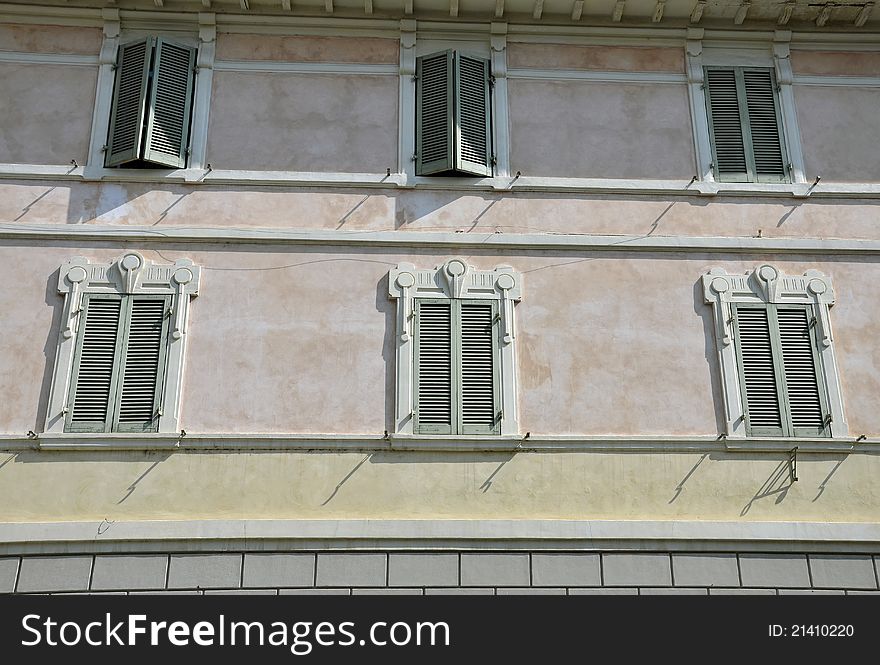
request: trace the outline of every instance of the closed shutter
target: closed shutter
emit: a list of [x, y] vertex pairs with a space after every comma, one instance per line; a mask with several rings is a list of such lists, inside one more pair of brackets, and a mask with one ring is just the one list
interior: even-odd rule
[[706, 72], [707, 92], [715, 169], [716, 178], [720, 181], [748, 181], [748, 171], [743, 126], [735, 71], [731, 69], [722, 69], [708, 68]]
[[170, 297], [132, 297], [127, 302], [127, 323], [120, 371], [118, 408], [115, 430], [122, 432], [158, 431], [158, 416], [165, 363], [165, 348], [169, 318], [165, 315], [170, 305]]
[[158, 38], [157, 42], [146, 134], [144, 156], [145, 161], [174, 168], [182, 168], [186, 166], [196, 50]]
[[116, 390], [117, 375], [116, 367], [121, 345], [121, 324], [122, 302], [121, 298], [84, 295], [80, 330], [75, 354], [67, 426], [67, 431], [78, 432], [103, 432], [110, 431], [112, 416], [113, 400]]
[[780, 129], [781, 124], [778, 109], [774, 77], [770, 70], [744, 69], [743, 74], [746, 102], [756, 178], [758, 181], [783, 182], [787, 176]]
[[789, 308], [777, 307], [776, 312], [778, 318], [779, 334], [785, 378], [785, 383], [793, 436], [825, 436], [827, 424], [825, 418], [825, 402], [817, 371], [819, 363], [810, 318], [810, 312], [803, 308]]
[[497, 432], [499, 422], [497, 409], [498, 403], [496, 375], [497, 371], [496, 352], [495, 316], [496, 308], [493, 302], [480, 303], [462, 302], [460, 306], [461, 326], [461, 430], [462, 434], [484, 434]]
[[453, 150], [454, 135], [453, 120], [453, 100], [454, 96], [453, 75], [453, 50], [419, 57], [416, 64], [417, 89], [416, 102], [416, 156], [417, 175], [428, 175], [448, 171], [454, 167]]
[[452, 303], [448, 301], [417, 300], [415, 309], [416, 323], [415, 374], [417, 378], [416, 387], [415, 432], [420, 433], [448, 434], [452, 433], [453, 382], [452, 371]]
[[767, 307], [737, 306], [735, 309], [740, 376], [745, 406], [746, 423], [748, 434], [754, 436], [783, 434], [783, 423], [780, 399], [781, 392], [774, 360], [773, 338]]
[[492, 176], [492, 162], [489, 71], [489, 60], [460, 54], [456, 54], [455, 62], [456, 106], [456, 170], [467, 174], [488, 176]]
[[148, 38], [119, 46], [118, 50], [114, 93], [111, 111], [108, 146], [105, 159], [105, 166], [116, 166], [139, 159], [141, 151], [153, 40]]

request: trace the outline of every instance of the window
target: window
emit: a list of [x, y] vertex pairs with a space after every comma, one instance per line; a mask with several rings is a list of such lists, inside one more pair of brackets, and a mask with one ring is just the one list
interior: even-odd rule
[[93, 264], [82, 258], [71, 259], [61, 268], [58, 290], [66, 297], [46, 426], [46, 432], [176, 432], [180, 383], [189, 299], [197, 294], [200, 270], [188, 261], [180, 260], [170, 265], [149, 264], [138, 253], [130, 252], [112, 264]]
[[392, 271], [389, 280], [389, 296], [398, 301], [397, 334], [396, 432], [407, 434], [460, 435], [500, 435], [518, 433], [517, 422], [513, 303], [521, 298], [520, 275], [504, 265], [491, 271], [476, 270], [461, 259], [452, 259], [432, 270], [417, 270], [410, 264], [402, 264]]
[[729, 434], [756, 437], [823, 437], [847, 435], [843, 413], [828, 311], [834, 300], [829, 278], [816, 271], [809, 271], [802, 277], [782, 275], [776, 268], [766, 265], [747, 275], [727, 275], [723, 270], [715, 269], [703, 278], [705, 300], [714, 306], [716, 334], [724, 384]]
[[118, 52], [107, 149], [105, 153], [105, 166], [185, 168], [187, 163], [191, 108], [193, 96], [196, 49], [174, 43], [163, 38], [146, 38], [141, 40], [121, 45]]
[[705, 67], [706, 101], [708, 111], [714, 175], [717, 180], [723, 182], [790, 182], [790, 171], [783, 137], [781, 116], [774, 71], [768, 68], [742, 67]]
[[490, 91], [491, 87], [490, 63], [488, 59], [449, 50], [416, 58], [416, 175], [459, 175], [492, 176], [494, 161], [492, 142], [491, 109]]

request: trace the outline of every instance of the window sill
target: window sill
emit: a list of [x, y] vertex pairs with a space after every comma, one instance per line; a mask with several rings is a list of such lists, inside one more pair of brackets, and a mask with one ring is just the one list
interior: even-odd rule
[[195, 185], [249, 185], [444, 190], [462, 191], [533, 192], [689, 196], [730, 196], [786, 198], [880, 198], [880, 183], [829, 183], [809, 184], [725, 183], [704, 181], [612, 178], [576, 178], [525, 176], [497, 176], [492, 178], [408, 176], [402, 173], [305, 172], [256, 170], [159, 169], [127, 169], [57, 165], [8, 164], [0, 164], [0, 179], [60, 180], [93, 182], [172, 183]]
[[224, 451], [353, 452], [500, 452], [513, 453], [636, 452], [664, 454], [674, 452], [709, 453], [717, 452], [788, 453], [796, 446], [801, 453], [849, 454], [854, 453], [880, 454], [880, 436], [857, 441], [853, 438], [752, 438], [720, 439], [716, 436], [647, 436], [643, 435], [587, 436], [499, 436], [391, 435], [387, 438], [376, 434], [284, 434], [190, 433], [184, 436], [173, 433], [44, 434], [31, 438], [24, 435], [0, 435], [0, 451], [35, 450], [151, 450]]

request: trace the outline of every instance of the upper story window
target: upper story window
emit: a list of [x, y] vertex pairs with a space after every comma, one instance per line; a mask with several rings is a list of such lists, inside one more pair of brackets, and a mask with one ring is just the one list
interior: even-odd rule
[[714, 269], [703, 277], [704, 299], [714, 307], [716, 335], [724, 385], [728, 435], [756, 437], [821, 437], [847, 435], [828, 311], [834, 300], [830, 279], [816, 271], [809, 271], [802, 277], [783, 275], [773, 266], [763, 265], [751, 274], [729, 275], [720, 269]]
[[190, 261], [180, 260], [170, 266], [153, 264], [131, 251], [112, 264], [95, 264], [77, 256], [61, 267], [58, 289], [65, 301], [46, 426], [46, 432], [176, 432], [188, 308], [191, 297], [197, 295], [200, 272]]
[[105, 154], [105, 166], [186, 168], [188, 154], [191, 110], [193, 97], [196, 49], [161, 38], [150, 37], [121, 45], [118, 50], [107, 148]]
[[780, 107], [774, 72], [769, 68], [745, 67], [705, 67], [706, 96], [715, 180], [722, 182], [765, 182], [776, 183], [789, 182], [791, 177], [783, 134]]
[[513, 303], [521, 298], [520, 275], [504, 265], [490, 271], [476, 270], [457, 257], [432, 270], [417, 270], [412, 264], [401, 264], [390, 273], [389, 296], [398, 302], [396, 345], [397, 349], [396, 412], [395, 432], [399, 433], [461, 435], [517, 434], [518, 428], [516, 390]]
[[459, 175], [492, 176], [494, 161], [492, 138], [490, 63], [488, 59], [451, 50], [417, 57], [416, 65], [416, 175]]

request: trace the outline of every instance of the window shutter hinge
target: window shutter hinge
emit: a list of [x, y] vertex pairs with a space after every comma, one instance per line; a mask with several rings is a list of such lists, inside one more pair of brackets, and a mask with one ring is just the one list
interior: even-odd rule
[[488, 81], [490, 87], [494, 87], [496, 80], [494, 76], [489, 74]]
[[191, 154], [191, 150], [188, 146], [185, 151], [186, 156], [190, 156]]
[[823, 421], [823, 427], [827, 427], [829, 425], [833, 422], [833, 417], [831, 413], [827, 413]]
[[496, 422], [500, 422], [502, 420], [503, 416], [503, 409], [502, 409], [498, 411], [496, 415]]
[[419, 79], [420, 78], [416, 75], [413, 75], [411, 78], [411, 79], [413, 82], [417, 82]]
[[111, 65], [111, 71], [115, 71], [118, 69], [118, 65], [115, 63]]
[[491, 159], [491, 164], [492, 166], [496, 166], [497, 164], [497, 160], [496, 156], [493, 155]]
[[415, 162], [416, 161], [418, 160], [418, 156], [417, 154], [413, 154], [411, 158], [411, 160]]
[[108, 145], [103, 145], [101, 148], [101, 152], [104, 153], [108, 151], [109, 147]]
[[812, 316], [809, 321], [808, 325], [808, 329], [811, 329], [815, 327], [817, 323], [817, 320], [816, 316]]

